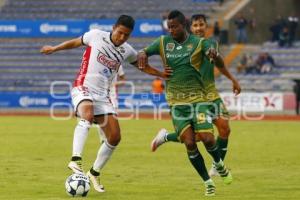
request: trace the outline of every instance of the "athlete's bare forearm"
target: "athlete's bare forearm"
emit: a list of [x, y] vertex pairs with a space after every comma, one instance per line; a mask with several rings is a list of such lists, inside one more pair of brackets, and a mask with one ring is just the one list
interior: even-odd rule
[[51, 46], [49, 45], [43, 46], [40, 51], [41, 53], [45, 54], [49, 54], [53, 53], [57, 51], [68, 49], [71, 49], [76, 48], [82, 45], [82, 40], [80, 36], [79, 38], [77, 38], [70, 40], [66, 41], [55, 46]]

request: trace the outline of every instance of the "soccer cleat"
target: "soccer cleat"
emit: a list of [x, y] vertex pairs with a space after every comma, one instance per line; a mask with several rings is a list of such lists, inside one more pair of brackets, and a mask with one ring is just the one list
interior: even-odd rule
[[216, 188], [214, 183], [210, 178], [209, 180], [205, 182], [205, 186], [206, 190], [205, 192], [205, 196], [215, 196], [215, 192]]
[[227, 169], [222, 160], [218, 163], [214, 163], [216, 171], [217, 171], [221, 178], [222, 178], [224, 183], [227, 184], [231, 184], [233, 180], [233, 178], [229, 170]]
[[95, 176], [90, 173], [90, 171], [85, 174], [89, 177], [90, 181], [91, 183], [92, 181], [93, 186], [96, 191], [100, 193], [105, 192], [104, 187], [104, 186], [100, 184], [100, 176]]
[[167, 141], [165, 139], [167, 134], [167, 130], [165, 129], [161, 129], [157, 134], [155, 138], [152, 140], [151, 144], [151, 148], [152, 152], [156, 151], [157, 148], [161, 145]]
[[211, 177], [216, 176], [220, 176], [217, 170], [216, 169], [214, 163], [209, 171], [209, 176]]
[[82, 163], [81, 160], [77, 160], [79, 161], [70, 161], [68, 165], [69, 170], [70, 169], [75, 173], [80, 174], [84, 174], [82, 167]]

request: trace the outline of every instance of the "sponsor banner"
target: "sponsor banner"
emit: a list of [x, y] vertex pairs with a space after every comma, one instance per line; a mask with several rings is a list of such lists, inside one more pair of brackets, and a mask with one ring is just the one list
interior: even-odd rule
[[[282, 111], [284, 103], [284, 97], [283, 93], [243, 93], [236, 98], [232, 93], [221, 93], [222, 98], [226, 106], [229, 111], [246, 111], [253, 112], [276, 111]], [[55, 107], [60, 108], [68, 108], [72, 107], [70, 95], [68, 94], [58, 94], [60, 95], [45, 93], [29, 93], [31, 92], [17, 93], [4, 92], [0, 94], [0, 108], [52, 108], [55, 104]], [[169, 109], [164, 94], [141, 93], [132, 95], [128, 94], [120, 94], [118, 99], [119, 103], [119, 109], [150, 109], [154, 110]]]
[[[98, 29], [106, 31], [111, 31], [116, 20], [108, 19], [106, 20], [0, 20], [0, 37], [64, 37], [76, 37], [82, 35], [91, 29]], [[161, 25], [161, 20], [157, 19], [150, 19], [148, 20], [136, 20], [135, 28], [132, 33], [132, 37], [156, 37], [162, 35], [163, 33]]]
[[[0, 108], [25, 108], [23, 109], [30, 108], [51, 108], [55, 105], [56, 108], [68, 108], [72, 107], [70, 95], [66, 94], [58, 94], [60, 95], [45, 93], [34, 93], [26, 92], [22, 93], [0, 92]], [[118, 100], [119, 98], [119, 109], [135, 109], [139, 108], [144, 109], [157, 109], [161, 108], [163, 109], [168, 108], [164, 95], [150, 94], [147, 93], [143, 94], [136, 94], [132, 95], [126, 94], [120, 94]]]
[[242, 93], [238, 96], [236, 96], [232, 93], [228, 93], [226, 92], [224, 93], [220, 93], [221, 96], [224, 102], [224, 103], [229, 111], [245, 111], [254, 112], [275, 111], [282, 111], [283, 109], [283, 93], [249, 93], [251, 92]]
[[70, 95], [66, 95], [64, 99], [58, 98], [61, 96], [55, 96], [48, 93], [29, 93], [31, 92], [18, 93], [2, 92], [4, 93], [0, 93], [0, 108], [25, 108], [23, 109], [30, 108], [49, 108], [54, 104], [60, 103], [64, 103], [59, 106], [56, 107], [61, 108], [69, 108], [71, 105], [71, 100], [69, 96]]
[[151, 109], [155, 110], [160, 109], [168, 109], [168, 106], [164, 94], [159, 94], [146, 93], [142, 94], [136, 94], [132, 95], [126, 94], [120, 94], [118, 99], [119, 105], [119, 109], [145, 109]]

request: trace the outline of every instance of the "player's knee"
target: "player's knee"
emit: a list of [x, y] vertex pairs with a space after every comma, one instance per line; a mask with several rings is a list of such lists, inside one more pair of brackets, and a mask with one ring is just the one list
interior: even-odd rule
[[226, 139], [229, 137], [231, 131], [229, 126], [222, 126], [219, 131], [219, 134], [221, 138]]
[[214, 134], [208, 133], [204, 134], [203, 133], [202, 139], [203, 145], [204, 143], [205, 147], [209, 148], [214, 146], [215, 144], [215, 139], [213, 135]]
[[195, 140], [189, 139], [187, 139], [183, 141], [185, 145], [188, 150], [194, 150], [197, 146]]
[[81, 120], [82, 119], [83, 119], [90, 122], [92, 125], [94, 117], [93, 111], [86, 111], [88, 112], [80, 113]]
[[88, 129], [91, 127], [91, 122], [85, 119], [80, 119], [78, 123], [78, 127], [79, 126], [83, 128]]

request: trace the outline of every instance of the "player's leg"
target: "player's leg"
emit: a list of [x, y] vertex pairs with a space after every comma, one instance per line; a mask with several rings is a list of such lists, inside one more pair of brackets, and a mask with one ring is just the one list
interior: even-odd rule
[[[201, 141], [203, 142], [206, 149], [213, 159], [213, 169], [216, 170], [216, 173], [221, 176], [222, 179], [225, 184], [229, 184], [231, 183], [233, 179], [231, 174], [229, 170], [228, 170], [220, 156], [219, 150], [218, 149], [216, 145], [215, 139], [212, 133], [204, 133], [198, 132], [197, 135], [201, 137]], [[209, 175], [211, 176], [210, 172]]]
[[195, 114], [193, 120], [193, 124], [194, 130], [200, 138], [200, 139], [203, 143], [207, 151], [211, 156], [213, 159], [213, 163], [216, 169], [222, 178], [224, 182], [224, 183], [229, 184], [232, 182], [232, 177], [230, 172], [226, 167], [223, 162], [220, 156], [219, 150], [216, 144], [216, 142], [213, 134], [213, 130], [211, 114], [207, 112], [210, 107], [210, 105], [201, 104], [197, 104], [195, 110]]
[[[151, 149], [153, 152], [156, 151], [157, 148], [166, 142], [172, 141], [175, 142], [180, 142], [178, 130], [178, 125], [179, 123], [179, 127], [182, 123], [186, 123], [187, 118], [190, 118], [190, 116], [182, 116], [188, 114], [189, 114], [189, 112], [185, 112], [186, 109], [190, 110], [190, 106], [188, 105], [184, 106], [183, 105], [179, 106], [175, 106], [171, 107], [171, 115], [174, 127], [175, 127], [176, 132], [170, 133], [165, 129], [164, 128], [160, 130], [152, 141], [151, 144]], [[183, 118], [182, 120], [179, 118]]]
[[[217, 99], [212, 103], [214, 103], [210, 110], [213, 115], [214, 115], [213, 120], [214, 118], [213, 123], [214, 123], [218, 130], [217, 144], [218, 150], [219, 150], [221, 159], [224, 161], [226, 153], [227, 153], [228, 140], [230, 133], [229, 120], [230, 116], [222, 100], [221, 99]], [[214, 165], [213, 165], [209, 172], [210, 176], [216, 176], [218, 175], [217, 171], [214, 167]]]
[[100, 172], [107, 162], [111, 157], [113, 153], [121, 139], [119, 124], [114, 114], [110, 114], [106, 115], [100, 116], [95, 117], [95, 119], [105, 134], [106, 138], [99, 148], [96, 159], [92, 167], [88, 173], [87, 174], [89, 177], [96, 191], [100, 192], [104, 192], [104, 187], [100, 183]]
[[74, 131], [73, 142], [72, 156], [71, 160], [68, 165], [69, 168], [75, 173], [83, 173], [81, 161], [82, 161], [82, 154], [83, 150], [88, 134], [89, 129], [93, 120], [94, 111], [93, 108], [93, 100], [91, 96], [89, 94], [86, 88], [73, 88], [72, 93], [72, 102], [75, 108], [75, 111], [77, 115], [80, 119], [77, 124]]
[[[163, 128], [164, 129], [159, 130], [159, 131], [155, 137], [152, 141], [151, 144], [151, 148], [153, 152], [156, 151], [157, 148], [163, 144], [167, 142], [172, 142], [181, 143], [181, 142], [178, 138], [178, 134], [175, 132], [171, 132], [170, 134], [167, 130]], [[197, 134], [195, 137], [196, 141], [197, 142], [201, 141], [201, 136]]]
[[228, 139], [230, 134], [230, 130], [229, 121], [227, 118], [219, 117], [215, 120], [214, 119], [214, 123], [218, 130], [219, 136], [218, 134], [217, 141], [217, 146], [219, 150], [220, 154], [222, 160], [224, 160], [227, 152], [228, 143]]
[[187, 150], [188, 157], [191, 163], [203, 180], [205, 184], [206, 190], [205, 195], [207, 196], [211, 196], [215, 195], [215, 185], [211, 178], [209, 177], [205, 164], [204, 160], [198, 148], [196, 143], [194, 131], [192, 129], [190, 125], [187, 126], [187, 127], [183, 129], [182, 133], [180, 136], [180, 140], [184, 143]]

